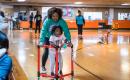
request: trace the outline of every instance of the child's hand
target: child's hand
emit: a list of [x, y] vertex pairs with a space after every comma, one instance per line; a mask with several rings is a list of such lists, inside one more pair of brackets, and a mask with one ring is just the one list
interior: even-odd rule
[[43, 46], [43, 43], [38, 43], [38, 46], [41, 47]]
[[60, 47], [56, 45], [53, 47], [58, 48]]
[[70, 41], [67, 45], [67, 46], [72, 47], [73, 47], [73, 45]]
[[59, 46], [58, 46], [52, 42], [50, 40], [50, 45], [54, 47], [55, 48], [59, 48]]

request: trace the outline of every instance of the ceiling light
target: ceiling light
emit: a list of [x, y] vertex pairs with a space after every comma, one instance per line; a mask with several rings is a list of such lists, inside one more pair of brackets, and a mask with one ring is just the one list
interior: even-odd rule
[[122, 3], [124, 4], [120, 4], [123, 5], [130, 5], [129, 3]]
[[74, 2], [74, 4], [83, 4], [83, 2]]
[[27, 0], [25, 0], [16, 0], [19, 2], [23, 2]]

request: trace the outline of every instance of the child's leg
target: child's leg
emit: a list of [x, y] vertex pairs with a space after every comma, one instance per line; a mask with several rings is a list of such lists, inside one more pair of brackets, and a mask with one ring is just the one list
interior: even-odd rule
[[51, 49], [49, 49], [49, 53], [50, 63], [50, 69], [51, 73], [54, 73], [54, 69], [55, 61], [55, 51]]
[[60, 74], [62, 74], [63, 62], [62, 56], [60, 52], [59, 55], [59, 68]]

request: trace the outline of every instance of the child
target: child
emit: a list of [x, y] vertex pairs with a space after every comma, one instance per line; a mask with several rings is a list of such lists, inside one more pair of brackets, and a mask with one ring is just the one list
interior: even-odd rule
[[8, 76], [11, 70], [12, 66], [12, 60], [8, 55], [8, 51], [7, 53], [9, 46], [9, 42], [7, 37], [6, 34], [0, 31], [0, 80], [8, 80]]
[[55, 53], [56, 55], [55, 47], [56, 48], [58, 48], [58, 53], [59, 51], [58, 55], [59, 67], [59, 71], [60, 75], [62, 75], [62, 71], [63, 63], [62, 54], [61, 56], [60, 50], [63, 45], [65, 41], [65, 38], [62, 34], [63, 32], [61, 27], [59, 26], [53, 26], [52, 31], [52, 35], [50, 37], [49, 42], [50, 40], [50, 45], [54, 46], [55, 48], [50, 48], [49, 49], [50, 65], [50, 66], [51, 71], [50, 69], [51, 73], [52, 77], [54, 74], [55, 58]]

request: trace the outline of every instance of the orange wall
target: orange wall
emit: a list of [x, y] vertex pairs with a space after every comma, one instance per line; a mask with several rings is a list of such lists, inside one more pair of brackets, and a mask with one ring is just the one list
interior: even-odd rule
[[130, 21], [128, 20], [113, 20], [113, 25], [111, 26], [115, 29], [124, 28], [130, 28]]
[[[108, 24], [108, 21], [106, 20], [95, 20], [91, 21], [87, 20], [85, 22], [85, 26], [82, 27], [85, 28], [98, 28], [99, 26], [98, 27], [99, 22], [106, 22], [104, 23]], [[76, 21], [74, 20], [66, 20], [67, 23], [69, 28], [73, 28], [76, 29], [77, 28]]]
[[[29, 29], [30, 28], [30, 24], [29, 21], [20, 21], [20, 28], [24, 28]], [[32, 27], [35, 28], [36, 26], [35, 27], [35, 23], [34, 21]], [[41, 28], [42, 26], [42, 21], [41, 23]]]
[[98, 28], [99, 26], [99, 22], [103, 22], [107, 24], [108, 24], [108, 21], [106, 20], [97, 20], [89, 21], [91, 20], [86, 20], [85, 23], [85, 27], [83, 28]]
[[[95, 20], [91, 21], [87, 20], [85, 22], [85, 26], [82, 27], [85, 28], [98, 28], [99, 26], [98, 27], [99, 22], [106, 22], [104, 23], [108, 24], [107, 20]], [[69, 28], [72, 29], [77, 29], [76, 21], [74, 20], [66, 20], [67, 23]], [[30, 26], [29, 21], [21, 21], [20, 23], [20, 27], [23, 28], [29, 28]], [[35, 28], [35, 22], [33, 22], [33, 28]], [[41, 26], [42, 28], [42, 23]]]

